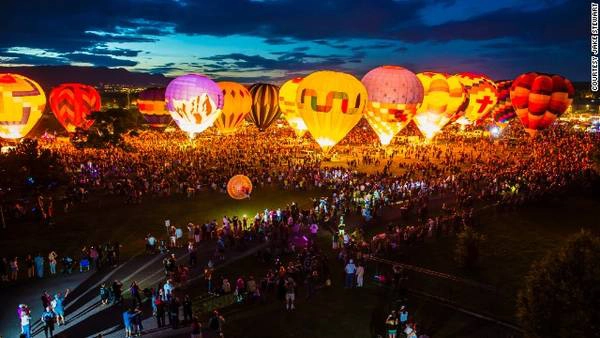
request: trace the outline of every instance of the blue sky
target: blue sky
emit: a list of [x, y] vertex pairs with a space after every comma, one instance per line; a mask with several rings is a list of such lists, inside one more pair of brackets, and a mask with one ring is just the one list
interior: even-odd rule
[[118, 67], [139, 71], [175, 75], [191, 72], [203, 73], [215, 78], [249, 82], [261, 81], [280, 82], [284, 79], [320, 69], [342, 70], [361, 76], [370, 69], [383, 64], [394, 64], [404, 66], [414, 71], [433, 70], [453, 73], [461, 71], [482, 72], [496, 79], [513, 78], [524, 71], [538, 71], [562, 74], [576, 81], [589, 79], [589, 2], [585, 0], [540, 0], [536, 1], [508, 0], [306, 0], [104, 0], [100, 1], [38, 0], [23, 1], [7, 0], [0, 13], [0, 62], [4, 65], [82, 65]]

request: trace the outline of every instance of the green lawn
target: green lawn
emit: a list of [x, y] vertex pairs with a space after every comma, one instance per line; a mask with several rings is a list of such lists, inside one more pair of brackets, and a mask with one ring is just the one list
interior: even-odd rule
[[55, 228], [45, 228], [37, 224], [8, 225], [8, 229], [0, 231], [0, 255], [23, 255], [40, 251], [45, 254], [52, 248], [60, 254], [65, 252], [76, 252], [85, 245], [113, 240], [118, 240], [123, 246], [123, 254], [126, 256], [135, 254], [143, 250], [144, 236], [150, 232], [158, 237], [166, 237], [164, 220], [171, 219], [171, 224], [180, 225], [185, 229], [188, 222], [203, 223], [212, 219], [221, 220], [224, 215], [241, 217], [245, 214], [252, 218], [257, 211], [269, 208], [285, 207], [288, 203], [295, 202], [305, 207], [309, 205], [311, 197], [320, 195], [320, 191], [283, 191], [273, 187], [255, 188], [250, 199], [240, 201], [231, 199], [227, 194], [215, 192], [203, 192], [190, 199], [182, 196], [167, 198], [147, 198], [142, 205], [125, 205], [120, 197], [93, 198], [87, 204], [79, 204], [68, 214], [58, 213]]

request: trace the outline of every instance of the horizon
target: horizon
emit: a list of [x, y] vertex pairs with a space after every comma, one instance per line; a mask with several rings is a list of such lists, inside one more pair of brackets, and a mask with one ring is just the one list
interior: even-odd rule
[[[370, 69], [387, 63], [402, 66], [414, 72], [429, 70], [452, 73], [465, 72], [483, 73], [494, 79], [511, 79], [524, 72], [531, 71], [560, 74], [576, 82], [589, 82], [589, 36], [587, 32], [591, 18], [579, 19], [589, 10], [585, 2], [573, 0], [554, 0], [538, 3], [511, 0], [481, 4], [466, 0], [444, 1], [358, 1], [348, 4], [341, 0], [300, 2], [277, 0], [237, 0], [229, 3], [226, 11], [218, 1], [109, 1], [98, 7], [88, 3], [69, 6], [62, 4], [47, 5], [42, 1], [5, 4], [5, 13], [27, 13], [31, 23], [25, 26], [19, 24], [20, 15], [3, 17], [4, 26], [18, 28], [0, 37], [0, 60], [5, 67], [26, 66], [58, 66], [62, 65], [119, 68], [130, 71], [174, 77], [186, 73], [201, 73], [216, 79], [244, 82], [278, 82], [318, 70], [327, 69], [349, 72], [359, 78]], [[332, 19], [332, 12], [339, 13]]]

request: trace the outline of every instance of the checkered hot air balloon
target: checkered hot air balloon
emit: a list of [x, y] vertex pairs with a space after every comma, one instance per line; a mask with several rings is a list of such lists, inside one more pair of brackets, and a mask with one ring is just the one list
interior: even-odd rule
[[371, 126], [378, 136], [382, 145], [388, 145], [396, 134], [409, 124], [423, 100], [424, 95], [423, 86], [415, 74], [405, 68], [397, 66], [382, 66], [369, 71], [361, 80], [368, 93], [368, 99], [364, 115]]
[[424, 90], [424, 99], [413, 120], [423, 135], [427, 138], [432, 138], [446, 126], [460, 118], [469, 102], [469, 96], [457, 76], [451, 76], [445, 73], [431, 72], [423, 72], [416, 75], [423, 86]]
[[499, 81], [497, 83], [498, 101], [496, 105], [492, 110], [490, 114], [494, 121], [499, 127], [504, 128], [509, 121], [515, 117], [516, 117], [516, 113], [513, 108], [510, 98], [510, 88], [513, 81]]
[[243, 175], [235, 175], [228, 181], [227, 188], [228, 193], [231, 198], [239, 200], [249, 198], [253, 188], [252, 182], [247, 176]]
[[217, 84], [206, 76], [198, 74], [187, 74], [176, 78], [170, 82], [165, 91], [165, 100], [167, 105], [167, 109], [181, 130], [192, 136], [203, 131], [212, 126], [221, 113], [223, 105], [223, 95], [221, 90]]
[[137, 101], [137, 107], [144, 118], [149, 125], [154, 128], [164, 128], [173, 120], [169, 112], [166, 108], [165, 95], [165, 88], [148, 88], [140, 92]]
[[320, 146], [324, 152], [328, 151], [346, 136], [349, 131], [358, 123], [362, 116], [367, 100], [367, 92], [363, 84], [353, 76], [346, 73], [331, 71], [318, 71], [310, 74], [301, 81], [298, 87], [296, 100], [300, 114], [306, 124], [311, 135]]
[[575, 90], [571, 82], [563, 76], [532, 72], [519, 75], [513, 82], [510, 89], [510, 99], [517, 115], [528, 133], [533, 136], [540, 130], [547, 128], [560, 116], [568, 109], [572, 102]]
[[34, 81], [26, 77], [17, 74], [5, 73], [0, 75], [0, 137], [4, 139], [19, 139], [27, 135], [35, 125], [42, 115], [46, 104], [46, 97], [44, 92], [40, 86]]
[[299, 113], [296, 101], [297, 89], [302, 80], [301, 76], [287, 81], [279, 88], [279, 106], [283, 116], [294, 131], [298, 137], [303, 137], [307, 130], [307, 127]]
[[279, 108], [279, 88], [275, 85], [263, 83], [252, 84], [249, 90], [252, 95], [252, 107], [251, 112], [248, 116], [249, 121], [255, 124], [260, 131], [266, 130], [279, 116], [281, 112]]
[[64, 83], [53, 89], [50, 94], [49, 100], [50, 106], [57, 119], [69, 133], [73, 133], [78, 127], [87, 131], [94, 122], [94, 120], [88, 118], [92, 112], [100, 110], [101, 104], [100, 96], [94, 87], [79, 83]]
[[497, 89], [495, 83], [485, 75], [465, 72], [463, 73], [456, 74], [466, 90], [469, 96], [469, 103], [464, 111], [464, 115], [467, 120], [472, 123], [475, 123], [486, 118], [489, 114], [491, 110], [497, 103]]
[[234, 132], [239, 128], [250, 111], [252, 106], [252, 97], [248, 89], [239, 83], [231, 82], [219, 82], [216, 84], [221, 88], [224, 99], [224, 103], [221, 114], [214, 123], [219, 132], [223, 134], [229, 134]]

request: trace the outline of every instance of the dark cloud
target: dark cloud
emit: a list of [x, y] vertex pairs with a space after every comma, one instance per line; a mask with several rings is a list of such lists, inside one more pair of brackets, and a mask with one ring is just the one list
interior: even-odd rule
[[72, 62], [77, 62], [90, 63], [96, 66], [113, 67], [120, 67], [133, 66], [138, 65], [136, 61], [115, 58], [107, 55], [101, 55], [78, 53], [72, 53], [63, 55]]

